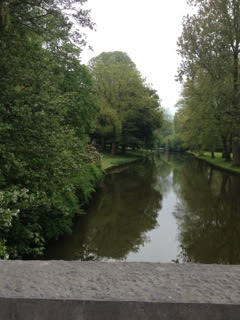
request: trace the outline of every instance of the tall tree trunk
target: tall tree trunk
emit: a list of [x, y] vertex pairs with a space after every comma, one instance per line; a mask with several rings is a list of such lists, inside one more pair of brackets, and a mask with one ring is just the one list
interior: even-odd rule
[[211, 158], [215, 158], [215, 154], [213, 150], [211, 153]]
[[229, 179], [229, 175], [225, 174], [224, 174], [222, 178], [222, 180], [220, 192], [220, 197], [223, 198], [223, 197], [226, 193], [226, 186]]
[[239, 166], [240, 166], [240, 145], [238, 137], [236, 137], [234, 142], [233, 143], [233, 161], [234, 165]]
[[111, 152], [112, 156], [115, 156], [116, 152], [116, 129], [114, 125], [113, 127], [112, 135], [113, 139], [112, 137]]
[[239, 122], [239, 60], [239, 52], [238, 54], [239, 47], [238, 49], [239, 44], [237, 44], [237, 49], [235, 50], [234, 57], [234, 63], [233, 82], [234, 80], [233, 89], [233, 110], [234, 114], [233, 135], [233, 161], [234, 165], [239, 166], [240, 166], [240, 143]]
[[4, 9], [5, 5], [4, 5], [3, 1], [0, 1], [0, 32], [4, 30], [5, 26], [5, 19], [6, 19], [5, 15], [5, 11]]
[[116, 145], [115, 138], [113, 142], [112, 140], [111, 152], [112, 156], [115, 156], [116, 152]]
[[9, 18], [8, 5], [8, 1], [6, 1], [0, 0], [0, 43], [1, 41], [2, 35], [7, 27], [9, 23]]
[[227, 137], [226, 136], [222, 136], [222, 146], [223, 144], [222, 158], [226, 160], [226, 161], [230, 161], [231, 159], [231, 148], [230, 146], [232, 142], [227, 141]]
[[124, 143], [122, 146], [122, 154], [125, 154], [126, 152], [126, 145]]

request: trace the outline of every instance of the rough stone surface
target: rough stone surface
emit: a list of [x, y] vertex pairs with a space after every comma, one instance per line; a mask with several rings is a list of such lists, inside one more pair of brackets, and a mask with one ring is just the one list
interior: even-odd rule
[[58, 299], [107, 302], [108, 301], [131, 302], [176, 303], [240, 305], [240, 266], [199, 265], [183, 264], [136, 263], [84, 262], [46, 261], [0, 261], [0, 298], [21, 298], [44, 299]]
[[0, 299], [0, 319], [3, 320], [157, 320], [239, 320], [240, 309], [239, 305], [193, 304], [179, 304], [136, 302], [94, 301], [66, 300], [58, 300], [22, 299]]

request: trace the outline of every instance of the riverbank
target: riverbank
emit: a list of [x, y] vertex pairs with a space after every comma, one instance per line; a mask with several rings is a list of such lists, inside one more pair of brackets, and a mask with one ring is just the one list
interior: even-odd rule
[[212, 158], [210, 152], [204, 152], [203, 156], [202, 154], [201, 156], [196, 153], [192, 152], [190, 152], [190, 154], [199, 159], [209, 163], [214, 166], [222, 170], [223, 170], [234, 173], [240, 174], [240, 168], [236, 167], [234, 167], [232, 161], [227, 161], [222, 158], [222, 154], [220, 153], [215, 153], [215, 158]]
[[[101, 161], [100, 163], [98, 162], [90, 164], [86, 167], [84, 169], [79, 176], [76, 177], [77, 182], [81, 192], [79, 194], [79, 201], [81, 209], [79, 210], [79, 214], [75, 214], [73, 218], [68, 232], [64, 232], [61, 236], [58, 241], [61, 241], [61, 238], [64, 239], [68, 237], [67, 234], [74, 229], [81, 214], [86, 214], [92, 200], [97, 192], [99, 192], [99, 187], [104, 177], [110, 173], [111, 169], [117, 168], [132, 163], [139, 161], [144, 157], [151, 153], [142, 149], [141, 151], [128, 151], [123, 155], [117, 153], [115, 157], [107, 153], [100, 155]], [[47, 247], [54, 246], [55, 240], [53, 241], [49, 241]], [[45, 251], [44, 260], [49, 258]], [[85, 232], [81, 230], [80, 234]], [[34, 259], [32, 256], [29, 258]]]
[[113, 156], [110, 154], [103, 154], [102, 156], [101, 163], [101, 167], [103, 171], [105, 171], [110, 169], [116, 167], [133, 162], [134, 162], [150, 154], [151, 152], [143, 150], [141, 151], [127, 151], [124, 155], [118, 154], [114, 156]]

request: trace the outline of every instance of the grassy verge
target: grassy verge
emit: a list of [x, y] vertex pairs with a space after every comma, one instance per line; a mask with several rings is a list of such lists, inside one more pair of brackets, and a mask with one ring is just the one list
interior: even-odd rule
[[113, 156], [110, 154], [103, 154], [102, 157], [102, 169], [104, 170], [121, 165], [127, 163], [133, 162], [146, 155], [149, 154], [148, 151], [142, 150], [140, 151], [127, 151], [125, 155], [118, 154], [114, 156]]
[[215, 158], [212, 158], [210, 152], [205, 152], [204, 155], [199, 156], [197, 153], [192, 152], [191, 154], [192, 154], [196, 157], [209, 163], [222, 169], [227, 170], [231, 172], [238, 173], [240, 173], [240, 168], [233, 166], [233, 165], [232, 161], [226, 161], [222, 158], [222, 154], [220, 153], [215, 153]]

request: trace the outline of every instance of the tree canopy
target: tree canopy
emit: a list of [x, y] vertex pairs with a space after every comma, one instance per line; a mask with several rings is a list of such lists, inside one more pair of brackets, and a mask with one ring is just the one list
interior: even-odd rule
[[[29, 1], [7, 0], [0, 3], [0, 115], [0, 134], [1, 138], [0, 153], [1, 214], [0, 223], [0, 256], [21, 257], [41, 254], [47, 241], [59, 237], [62, 233], [70, 230], [72, 218], [80, 209], [86, 190], [86, 184], [81, 183], [84, 176], [86, 180], [99, 177], [99, 173], [90, 168], [91, 158], [86, 150], [86, 145], [97, 115], [97, 110], [90, 71], [79, 62], [80, 46], [84, 44], [79, 32], [80, 28], [93, 26], [88, 13], [80, 6], [86, 1]], [[73, 25], [74, 20], [79, 23]]]
[[[216, 134], [222, 141], [223, 154], [226, 159], [230, 158], [231, 149], [233, 152], [234, 165], [240, 165], [240, 150], [239, 127], [240, 105], [239, 82], [240, 24], [240, 1], [236, 0], [190, 0], [189, 4], [194, 7], [194, 13], [185, 17], [183, 21], [183, 31], [178, 43], [179, 47], [179, 52], [182, 57], [182, 63], [179, 72], [179, 79], [185, 81], [185, 88], [183, 92], [183, 101], [181, 113], [185, 115], [182, 119], [187, 118], [193, 130], [198, 128], [202, 132], [196, 139], [202, 139], [205, 133], [204, 143]], [[191, 115], [189, 104], [189, 93], [191, 97]], [[193, 125], [196, 119], [198, 126]], [[200, 123], [196, 118], [201, 118]], [[208, 141], [207, 144], [213, 144]], [[191, 83], [191, 90], [189, 86]], [[196, 90], [198, 91], [197, 97]]]
[[162, 119], [162, 113], [160, 105], [160, 101], [156, 91], [147, 85], [134, 64], [125, 52], [105, 52], [94, 58], [89, 62], [89, 67], [92, 72], [100, 108], [100, 112], [94, 137], [102, 143], [103, 147], [107, 142], [112, 144], [112, 153], [115, 154], [116, 145], [121, 145], [123, 148], [128, 147], [150, 147], [153, 143], [154, 130], [161, 127]]

